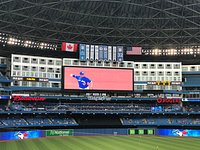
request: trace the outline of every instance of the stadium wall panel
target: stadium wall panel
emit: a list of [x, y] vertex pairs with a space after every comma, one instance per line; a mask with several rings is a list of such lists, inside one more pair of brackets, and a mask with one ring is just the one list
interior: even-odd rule
[[75, 129], [74, 135], [77, 136], [91, 136], [106, 135], [128, 135], [128, 130], [129, 129], [125, 128], [120, 129], [116, 128], [102, 129], [104, 128], [100, 129]]
[[196, 137], [200, 137], [200, 130], [188, 129], [157, 129], [156, 131], [156, 135], [163, 136], [181, 136]]
[[0, 141], [13, 140], [18, 140], [29, 139], [38, 138], [45, 137], [45, 131], [39, 130], [35, 130], [31, 131], [22, 131], [6, 132], [0, 132]]
[[[149, 132], [148, 133], [148, 128], [143, 129], [141, 128], [129, 129], [131, 128], [102, 128], [94, 129], [96, 128], [92, 129], [74, 129], [46, 130], [36, 130], [24, 131], [4, 132], [0, 132], [0, 141], [19, 140], [29, 139], [40, 138], [48, 137], [69, 136], [96, 136], [115, 135], [113, 136], [120, 135], [132, 135], [137, 134], [142, 135], [153, 135], [154, 129], [150, 129], [149, 127], [149, 131], [151, 130], [153, 130], [152, 134]], [[155, 135], [160, 136], [175, 136], [194, 137], [200, 137], [200, 130], [188, 129], [155, 129]], [[138, 133], [132, 132], [134, 129], [138, 130]], [[144, 131], [146, 130], [147, 132]]]

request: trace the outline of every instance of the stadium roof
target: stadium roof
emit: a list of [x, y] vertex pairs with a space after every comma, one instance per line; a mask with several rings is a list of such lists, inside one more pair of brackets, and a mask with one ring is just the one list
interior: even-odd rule
[[25, 37], [30, 40], [39, 41], [43, 41], [58, 44], [63, 41], [96, 44], [103, 44], [121, 45], [139, 45], [145, 47], [179, 46], [190, 45], [199, 45], [200, 41], [200, 0], [0, 0], [0, 32], [7, 33], [21, 37]]

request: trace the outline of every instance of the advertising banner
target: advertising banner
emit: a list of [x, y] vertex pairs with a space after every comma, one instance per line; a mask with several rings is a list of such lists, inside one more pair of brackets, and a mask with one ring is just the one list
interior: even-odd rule
[[174, 104], [182, 102], [181, 101], [181, 99], [179, 98], [157, 98], [157, 103], [162, 104]]
[[37, 97], [23, 96], [13, 96], [12, 99], [14, 101], [43, 101], [47, 99], [43, 97]]
[[74, 134], [74, 130], [72, 129], [66, 129], [64, 130], [46, 130], [46, 134], [47, 138], [49, 136], [73, 136]]
[[0, 139], [1, 141], [8, 140], [21, 140], [34, 138], [38, 138], [45, 137], [45, 132], [41, 130], [35, 130], [33, 131], [23, 131], [7, 132], [0, 132]]
[[183, 129], [157, 129], [156, 134], [156, 135], [163, 136], [186, 136], [199, 137], [200, 135], [200, 130]]

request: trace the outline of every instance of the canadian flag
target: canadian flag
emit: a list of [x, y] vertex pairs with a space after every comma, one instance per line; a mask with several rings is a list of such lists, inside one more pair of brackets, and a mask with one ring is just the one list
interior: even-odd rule
[[61, 52], [62, 51], [67, 51], [72, 52], [76, 52], [78, 48], [78, 44], [70, 43], [62, 42]]

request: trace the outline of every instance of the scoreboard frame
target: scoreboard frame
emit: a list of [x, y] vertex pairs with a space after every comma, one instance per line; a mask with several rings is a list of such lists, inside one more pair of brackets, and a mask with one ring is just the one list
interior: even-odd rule
[[[93, 67], [89, 66], [62, 66], [62, 72], [61, 85], [61, 89], [63, 93], [75, 93], [73, 92], [80, 93], [132, 93], [134, 92], [134, 69], [132, 68], [120, 68], [118, 67], [114, 68], [108, 67], [97, 67], [91, 66]], [[72, 89], [65, 89], [64, 86], [64, 71], [65, 67], [83, 68], [90, 68], [105, 69], [114, 69], [127, 70], [131, 70], [132, 72], [132, 83], [133, 81], [132, 86], [133, 86], [132, 88], [133, 90], [90, 90], [86, 89], [88, 90]]]

